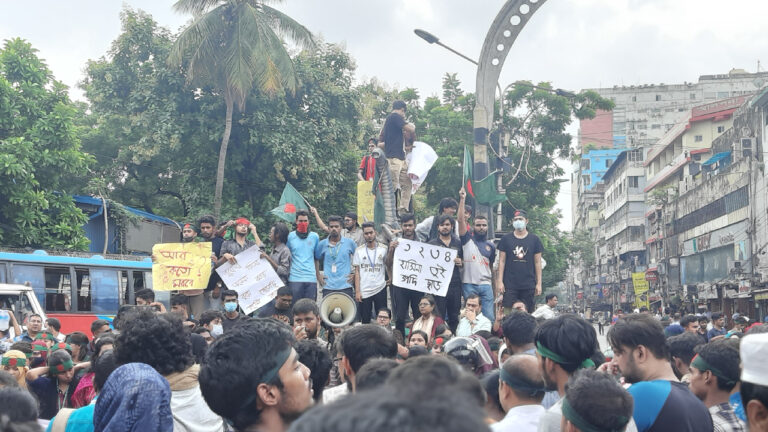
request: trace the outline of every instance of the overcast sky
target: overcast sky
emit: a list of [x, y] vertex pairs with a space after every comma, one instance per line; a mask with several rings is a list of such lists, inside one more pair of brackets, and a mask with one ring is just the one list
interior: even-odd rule
[[[646, 83], [679, 83], [697, 80], [699, 75], [725, 73], [734, 67], [756, 72], [758, 59], [768, 68], [768, 34], [765, 30], [765, 18], [768, 14], [768, 0], [736, 0], [729, 2], [709, 0], [549, 0], [536, 13], [517, 39], [504, 65], [501, 85], [520, 79], [552, 82], [555, 87], [572, 90]], [[438, 36], [441, 41], [472, 58], [478, 57], [489, 26], [503, 4], [504, 0], [291, 0], [274, 5], [329, 42], [342, 43], [356, 60], [358, 80], [376, 77], [394, 87], [415, 87], [422, 97], [440, 94], [441, 77], [447, 72], [457, 72], [466, 91], [474, 91], [476, 66], [435, 45], [430, 45], [413, 35], [413, 28], [422, 28]], [[82, 93], [75, 88], [87, 60], [102, 57], [120, 32], [119, 13], [123, 6], [141, 9], [151, 14], [162, 25], [176, 32], [190, 17], [173, 13], [172, 2], [157, 0], [128, 0], [122, 3], [110, 0], [3, 0], [0, 4], [0, 40], [19, 36], [31, 42], [59, 80], [70, 86], [73, 98], [82, 100]], [[558, 203], [564, 214], [561, 227], [570, 230], [570, 186], [565, 182]]]

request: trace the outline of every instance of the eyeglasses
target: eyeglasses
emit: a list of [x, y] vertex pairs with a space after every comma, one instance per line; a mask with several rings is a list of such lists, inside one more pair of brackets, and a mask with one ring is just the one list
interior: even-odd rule
[[421, 307], [431, 306], [431, 304], [429, 303], [419, 303], [418, 306]]
[[376, 318], [383, 320], [389, 319], [389, 316], [379, 316]]

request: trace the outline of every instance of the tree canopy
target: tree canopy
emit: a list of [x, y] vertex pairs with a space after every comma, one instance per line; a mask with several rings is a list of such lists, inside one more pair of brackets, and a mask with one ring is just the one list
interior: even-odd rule
[[82, 228], [88, 218], [75, 205], [69, 193], [73, 178], [80, 178], [86, 175], [92, 158], [81, 150], [78, 128], [74, 119], [80, 113], [69, 99], [66, 86], [55, 79], [43, 61], [38, 58], [35, 49], [26, 41], [17, 38], [6, 41], [0, 51], [0, 189], [3, 197], [0, 201], [0, 240], [5, 246], [84, 250], [89, 245]]

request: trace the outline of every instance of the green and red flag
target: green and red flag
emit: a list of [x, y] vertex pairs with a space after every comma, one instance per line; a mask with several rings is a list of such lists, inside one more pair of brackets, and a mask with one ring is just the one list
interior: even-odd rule
[[496, 186], [496, 174], [492, 173], [481, 180], [473, 180], [473, 160], [467, 146], [464, 146], [463, 171], [463, 185], [468, 195], [474, 198], [477, 203], [487, 205], [493, 205], [506, 200], [505, 194], [499, 193]]
[[280, 218], [290, 223], [295, 222], [296, 214], [297, 210], [310, 210], [307, 202], [303, 197], [290, 183], [287, 182], [280, 199], [279, 206], [270, 211], [271, 213]]
[[466, 145], [464, 146], [463, 169], [463, 185], [466, 191], [471, 197], [475, 198], [474, 190], [472, 186], [473, 168], [473, 161], [471, 156]]

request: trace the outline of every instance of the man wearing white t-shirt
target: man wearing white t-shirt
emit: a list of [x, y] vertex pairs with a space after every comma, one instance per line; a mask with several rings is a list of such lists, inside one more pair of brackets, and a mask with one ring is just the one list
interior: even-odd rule
[[362, 227], [365, 244], [356, 249], [353, 258], [353, 264], [355, 275], [355, 295], [360, 311], [362, 323], [367, 324], [371, 321], [372, 304], [376, 311], [387, 306], [386, 275], [385, 261], [388, 251], [387, 247], [377, 242], [377, 235], [373, 222], [364, 222]]

